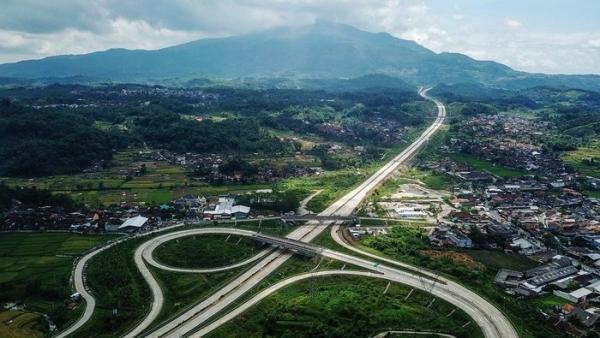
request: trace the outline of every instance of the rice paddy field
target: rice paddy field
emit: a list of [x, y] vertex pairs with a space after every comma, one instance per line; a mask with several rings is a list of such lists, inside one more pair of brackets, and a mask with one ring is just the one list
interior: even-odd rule
[[600, 178], [600, 147], [596, 148], [578, 148], [577, 150], [568, 152], [563, 155], [562, 158], [566, 163], [575, 169], [582, 174], [598, 178]]
[[[77, 317], [77, 310], [67, 310], [64, 302], [72, 292], [69, 282], [73, 262], [78, 255], [99, 244], [115, 237], [115, 235], [85, 235], [69, 233], [0, 233], [0, 303], [15, 302], [24, 304], [26, 313], [30, 314], [34, 312], [48, 314], [54, 319], [59, 328]], [[3, 320], [0, 326], [0, 337], [13, 337], [10, 335], [4, 334], [2, 330], [14, 330], [28, 332], [33, 326], [39, 329], [39, 325], [9, 325]], [[0, 316], [9, 318], [8, 311], [0, 312]], [[34, 333], [26, 336], [35, 337]]]
[[[133, 149], [119, 153], [114, 156], [111, 168], [97, 172], [26, 179], [22, 178], [0, 178], [0, 180], [11, 186], [36, 187], [42, 189], [47, 189], [57, 193], [65, 193], [71, 196], [74, 200], [93, 208], [123, 203], [143, 203], [155, 205], [169, 202], [174, 199], [188, 194], [201, 195], [213, 195], [251, 191], [259, 189], [271, 188], [269, 184], [240, 184], [212, 186], [204, 182], [195, 181], [190, 178], [183, 167], [172, 165], [164, 161], [136, 161], [136, 153]], [[126, 178], [127, 170], [130, 167], [140, 168], [143, 164], [148, 170], [144, 175]]]

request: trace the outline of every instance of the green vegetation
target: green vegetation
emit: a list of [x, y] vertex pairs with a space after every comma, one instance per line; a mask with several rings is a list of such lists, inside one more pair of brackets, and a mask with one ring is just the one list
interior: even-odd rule
[[464, 116], [474, 116], [482, 114], [485, 115], [493, 115], [497, 114], [497, 113], [496, 109], [492, 106], [487, 105], [474, 102], [476, 103], [468, 103], [462, 107], [461, 111], [460, 113]]
[[75, 209], [76, 205], [72, 199], [68, 196], [63, 194], [52, 194], [49, 190], [23, 187], [25, 188], [12, 188], [6, 185], [5, 182], [0, 182], [0, 211], [6, 210], [11, 207], [13, 200], [17, 200], [27, 206], [33, 207], [48, 206], [48, 205], [52, 206], [65, 208], [67, 210], [71, 210]]
[[585, 194], [590, 197], [593, 198], [595, 198], [600, 199], [600, 191], [585, 191]]
[[185, 268], [208, 268], [226, 266], [240, 262], [250, 257], [259, 252], [260, 248], [259, 243], [248, 237], [231, 235], [209, 234], [211, 235], [198, 235], [181, 238], [166, 243], [160, 246], [155, 250], [154, 254], [157, 260], [169, 266]]
[[505, 178], [518, 177], [526, 175], [526, 172], [521, 170], [511, 168], [500, 165], [495, 164], [468, 154], [452, 154], [451, 158], [459, 163], [463, 163], [476, 170], [487, 171], [497, 176]]
[[454, 181], [454, 179], [450, 177], [430, 171], [426, 171], [413, 168], [405, 168], [400, 171], [400, 183], [405, 183], [405, 180], [421, 182], [428, 188], [436, 190], [447, 190], [451, 188]]
[[[133, 256], [136, 249], [139, 245], [157, 235], [151, 235], [129, 240], [100, 253], [91, 260], [88, 266], [86, 275], [90, 288], [97, 297], [97, 307], [91, 320], [77, 334], [87, 337], [111, 337], [124, 334], [138, 321], [142, 319], [149, 309], [151, 293], [146, 283], [135, 265]], [[157, 323], [166, 319], [209, 294], [236, 274], [240, 272], [242, 268], [215, 274], [183, 274], [154, 270], [155, 275], [164, 289], [165, 295], [165, 308], [157, 319]], [[285, 234], [290, 228], [277, 221], [257, 221], [238, 223], [238, 227], [255, 230], [259, 229], [268, 232], [279, 234]], [[198, 236], [199, 241], [213, 248], [220, 247], [224, 248], [224, 238], [218, 237]], [[207, 258], [201, 258], [201, 261], [187, 263], [197, 263], [206, 266], [210, 263]], [[168, 232], [179, 231], [192, 227], [176, 228]], [[234, 223], [224, 223], [217, 226], [233, 226]], [[181, 266], [182, 261], [174, 261], [174, 266]], [[168, 251], [172, 253], [180, 249], [175, 247]], [[229, 239], [230, 247], [236, 244]], [[191, 251], [188, 255], [196, 255]], [[220, 253], [216, 251], [213, 256]]]
[[112, 337], [124, 334], [133, 324], [142, 318], [149, 309], [151, 301], [151, 293], [149, 288], [134, 263], [133, 253], [140, 244], [151, 238], [147, 236], [124, 242], [100, 253], [93, 258], [87, 266], [86, 275], [89, 288], [93, 291], [97, 301], [96, 308], [92, 317], [77, 334], [83, 337]]
[[355, 277], [322, 277], [299, 282], [283, 289], [267, 298], [244, 314], [211, 333], [210, 337], [350, 337], [369, 336], [387, 328], [427, 330], [446, 332], [460, 336], [482, 337], [481, 331], [474, 325], [462, 326], [471, 319], [461, 311], [456, 311], [452, 316], [446, 317], [455, 307], [439, 299], [428, 308], [431, 296], [420, 292], [414, 292], [407, 301], [403, 301], [411, 289], [398, 284], [392, 284], [385, 295], [386, 281]]
[[474, 250], [462, 251], [435, 249], [431, 249], [423, 232], [416, 229], [396, 227], [386, 235], [374, 237], [367, 237], [360, 243], [371, 249], [395, 259], [434, 270], [458, 281], [492, 302], [502, 310], [514, 324], [521, 337], [562, 337], [564, 333], [556, 330], [552, 327], [545, 324], [538, 311], [536, 303], [523, 301], [507, 295], [493, 285], [493, 279], [499, 268], [503, 267], [519, 270], [525, 269], [535, 266], [535, 262], [514, 254], [506, 254], [494, 251]]
[[[330, 93], [307, 90], [264, 90], [213, 88], [203, 90], [207, 97], [199, 98], [197, 90], [181, 90], [183, 96], [157, 92], [155, 88], [135, 85], [91, 86], [59, 86], [39, 87], [34, 90], [19, 88], [0, 91], [0, 112], [2, 119], [0, 126], [0, 157], [8, 159], [0, 164], [0, 176], [33, 177], [76, 173], [93, 165], [108, 166], [115, 152], [132, 148], [166, 149], [178, 153], [215, 153], [242, 156], [257, 154], [270, 158], [294, 155], [303, 146], [292, 138], [278, 137], [280, 133], [312, 134], [325, 137], [328, 142], [336, 141], [351, 146], [376, 144], [365, 149], [368, 156], [376, 158], [382, 145], [391, 146], [395, 142], [384, 134], [373, 130], [365, 122], [373, 123], [372, 112], [377, 111], [388, 127], [397, 128], [423, 124], [422, 107], [413, 101], [418, 100], [415, 92], [402, 89], [373, 92]], [[336, 168], [352, 165], [363, 159], [352, 157], [346, 164], [347, 156], [340, 156], [331, 163]], [[132, 95], [113, 95], [122, 91], [131, 91]], [[340, 128], [350, 131], [344, 133], [334, 132]]]
[[67, 324], [78, 316], [78, 311], [66, 309], [65, 301], [72, 293], [69, 283], [73, 260], [83, 252], [99, 244], [115, 237], [106, 235], [83, 235], [67, 233], [5, 233], [0, 236], [0, 302], [23, 302], [26, 306], [26, 310], [48, 314], [55, 323], [59, 329], [63, 329]]
[[[391, 154], [407, 144], [412, 131], [421, 126], [429, 116], [422, 113], [432, 106], [422, 101], [412, 89], [401, 88], [376, 91], [355, 91], [347, 93], [298, 90], [207, 88], [199, 98], [197, 90], [178, 89], [181, 95], [164, 94], [173, 89], [128, 85], [84, 87], [86, 86], [43, 86], [29, 91], [21, 88], [0, 90], [3, 114], [7, 116], [0, 130], [5, 131], [0, 154], [12, 159], [12, 154], [27, 155], [27, 161], [15, 161], [23, 170], [0, 168], [0, 175], [13, 176], [5, 178], [7, 185], [14, 187], [35, 187], [69, 195], [77, 202], [92, 208], [104, 207], [112, 204], [145, 202], [154, 206], [188, 194], [211, 195], [242, 192], [274, 187], [274, 183], [262, 183], [271, 178], [286, 177], [307, 169], [299, 167], [320, 167], [336, 171], [322, 175], [289, 180], [275, 185], [275, 191], [281, 193], [276, 203], [251, 205], [255, 209], [274, 211], [289, 211], [298, 200], [316, 187], [326, 186], [325, 192], [312, 201], [309, 207], [317, 212], [355, 184]], [[218, 153], [224, 160], [218, 172], [232, 175], [242, 173], [240, 184], [228, 185], [221, 176], [212, 177], [213, 163], [208, 161], [186, 168], [162, 160], [158, 161], [147, 153], [152, 149], [166, 149], [178, 153]], [[398, 145], [397, 139], [381, 131], [382, 127], [408, 134], [405, 142]], [[57, 131], [70, 136], [64, 139], [55, 137]], [[139, 176], [130, 174], [143, 166], [144, 170]], [[339, 147], [333, 153], [328, 150], [334, 144]], [[92, 168], [88, 173], [82, 173], [83, 168]], [[128, 95], [114, 95], [118, 92], [128, 92]], [[379, 119], [372, 119], [375, 110]], [[81, 133], [71, 133], [74, 128]], [[44, 140], [52, 141], [45, 146]], [[63, 126], [74, 121], [74, 125]], [[92, 136], [83, 137], [84, 132]]]
[[284, 190], [291, 190], [301, 192], [307, 195], [313, 190], [322, 189], [322, 192], [309, 201], [307, 208], [314, 212], [320, 212], [330, 205], [334, 201], [340, 197], [352, 187], [364, 180], [370, 172], [369, 170], [356, 170], [344, 169], [330, 172], [325, 172], [317, 176], [303, 177], [295, 177], [287, 179], [277, 184], [277, 189]]
[[244, 118], [228, 119], [218, 122], [210, 120], [196, 121], [183, 118], [178, 114], [159, 105], [152, 105], [136, 112], [133, 120], [135, 125], [134, 133], [142, 137], [149, 145], [159, 148], [165, 148], [177, 152], [228, 152], [245, 153], [260, 152], [272, 154], [279, 152], [289, 153], [295, 151], [295, 145], [282, 142], [260, 126], [256, 118]]
[[600, 178], [600, 147], [596, 148], [591, 148], [581, 147], [576, 150], [570, 151], [565, 153], [562, 157], [563, 161], [570, 166], [576, 169], [579, 173], [593, 177]]
[[[64, 195], [69, 196], [76, 203], [82, 203], [92, 208], [106, 206], [113, 204], [143, 202], [154, 205], [169, 202], [173, 199], [189, 194], [206, 196], [233, 193], [239, 193], [272, 187], [267, 184], [241, 184], [219, 185], [213, 186], [203, 182], [198, 182], [190, 179], [183, 168], [163, 162], [141, 161], [137, 159], [137, 152], [132, 150], [118, 152], [113, 159], [113, 167], [95, 174], [82, 174], [64, 175], [30, 179], [6, 178], [2, 181], [10, 187], [36, 188], [39, 193], [44, 190], [51, 192], [57, 199]], [[125, 177], [122, 172], [131, 166], [139, 167], [145, 164], [146, 174], [135, 177]], [[10, 191], [5, 199], [0, 184], [0, 205], [5, 200], [9, 203], [8, 197], [20, 195]], [[52, 204], [47, 202], [40, 205]]]
[[68, 111], [41, 111], [12, 104], [9, 100], [1, 100], [0, 105], [0, 158], [4, 159], [0, 163], [0, 175], [25, 177], [42, 176], [57, 173], [71, 173], [78, 172], [96, 161], [109, 160], [112, 154], [112, 149], [120, 147], [123, 139], [119, 133], [110, 131], [104, 132], [93, 126], [93, 120], [80, 114]]
[[47, 324], [45, 319], [39, 314], [35, 313], [16, 311], [5, 311], [0, 313], [0, 337], [9, 338], [40, 338], [45, 337], [45, 333], [47, 332]]

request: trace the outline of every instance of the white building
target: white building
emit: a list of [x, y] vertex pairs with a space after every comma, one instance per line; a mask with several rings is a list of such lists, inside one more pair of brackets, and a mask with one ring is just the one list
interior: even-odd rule
[[245, 206], [241, 205], [234, 205], [234, 199], [226, 197], [220, 197], [219, 202], [216, 206], [214, 210], [205, 210], [204, 213], [205, 218], [216, 219], [223, 219], [235, 217], [236, 218], [246, 218], [250, 211], [250, 207]]
[[148, 218], [147, 218], [140, 215], [133, 217], [126, 220], [118, 229], [121, 230], [133, 230], [135, 231], [141, 229], [148, 220]]

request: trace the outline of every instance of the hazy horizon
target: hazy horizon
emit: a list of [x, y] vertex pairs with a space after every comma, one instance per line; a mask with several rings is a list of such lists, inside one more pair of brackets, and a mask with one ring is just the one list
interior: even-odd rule
[[138, 1], [97, 1], [63, 0], [48, 4], [42, 1], [18, 1], [8, 0], [0, 14], [0, 63], [5, 63], [65, 54], [80, 54], [114, 48], [141, 49], [158, 49], [203, 38], [232, 36], [260, 31], [279, 26], [295, 26], [309, 24], [319, 19], [346, 24], [371, 32], [386, 32], [399, 38], [412, 40], [436, 52], [453, 52], [462, 53], [479, 60], [491, 60], [505, 64], [517, 70], [556, 74], [600, 74], [600, 22], [593, 17], [600, 12], [600, 4], [579, 0], [566, 3], [559, 1], [486, 1], [475, 3], [466, 0], [444, 1], [439, 0], [429, 1], [410, 0], [361, 2], [357, 1], [256, 1], [232, 0], [191, 4], [185, 1], [155, 1], [140, 7]]

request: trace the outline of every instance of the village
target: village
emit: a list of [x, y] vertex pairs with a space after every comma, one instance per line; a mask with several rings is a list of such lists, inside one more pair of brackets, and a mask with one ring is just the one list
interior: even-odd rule
[[382, 220], [383, 226], [355, 226], [349, 228], [349, 233], [355, 238], [386, 235], [391, 228], [385, 224], [392, 221], [402, 221], [403, 226], [425, 228], [430, 246], [448, 250], [482, 249], [521, 255], [539, 263], [537, 267], [524, 271], [501, 268], [494, 279], [494, 284], [512, 297], [523, 299], [553, 296], [558, 305], [549, 313], [544, 313], [549, 325], [556, 326], [573, 336], [582, 337], [600, 322], [600, 200], [588, 195], [588, 191], [598, 191], [600, 179], [581, 174], [565, 165], [556, 155], [538, 144], [553, 127], [546, 123], [510, 116], [480, 116], [469, 118], [457, 130], [468, 133], [468, 137], [457, 138], [450, 135], [447, 143], [439, 146], [440, 156], [434, 159], [416, 160], [415, 165], [420, 172], [435, 176], [450, 183], [447, 190], [431, 189], [419, 179], [400, 173], [395, 176], [396, 189], [373, 199], [362, 209], [366, 217]]
[[[168, 225], [184, 221], [195, 222], [219, 220], [255, 218], [256, 214], [251, 216], [251, 207], [235, 204], [235, 197], [231, 195], [216, 197], [210, 200], [201, 196], [188, 195], [174, 200], [170, 203], [157, 206], [131, 205], [114, 206], [102, 209], [67, 212], [60, 208], [46, 206], [35, 208], [21, 208], [17, 200], [11, 209], [6, 212], [0, 222], [3, 231], [68, 231], [84, 233], [118, 232], [122, 233], [145, 232]], [[268, 194], [270, 191], [259, 191], [259, 193]]]

